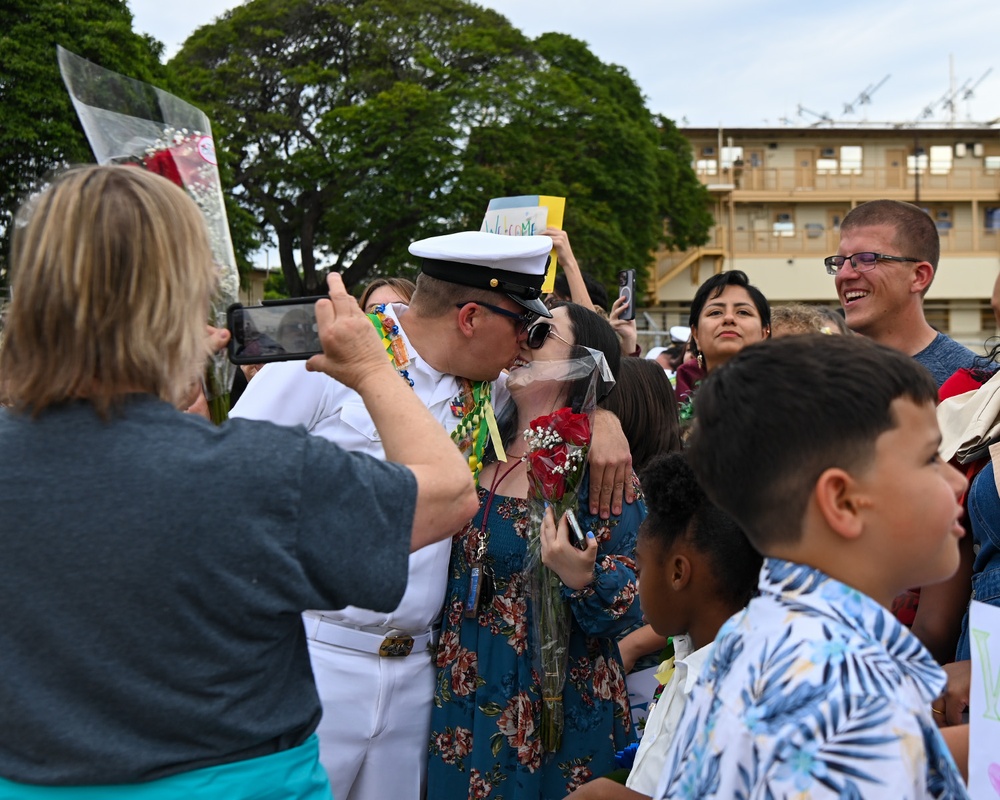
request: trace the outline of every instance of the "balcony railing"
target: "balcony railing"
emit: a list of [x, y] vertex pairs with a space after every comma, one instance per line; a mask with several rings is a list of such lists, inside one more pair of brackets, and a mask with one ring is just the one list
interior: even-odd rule
[[[764, 254], [793, 256], [803, 254], [822, 256], [835, 254], [839, 245], [839, 230], [822, 228], [815, 224], [804, 226], [796, 225], [794, 230], [777, 232], [769, 228], [758, 230], [734, 230], [732, 248], [728, 242], [728, 231], [724, 225], [715, 225], [705, 248], [721, 248], [724, 253], [739, 256], [750, 254]], [[982, 228], [975, 232], [969, 228], [939, 229], [942, 253], [995, 253], [1000, 255], [1000, 230]], [[658, 258], [658, 267], [662, 270], [684, 258], [684, 253], [661, 253]]]
[[[771, 253], [775, 254], [820, 253], [827, 255], [836, 253], [839, 245], [840, 235], [838, 230], [802, 227], [797, 226], [794, 231], [784, 231], [779, 235], [772, 231], [735, 230], [732, 251], [737, 255], [745, 253]], [[950, 228], [939, 230], [942, 253], [988, 252], [993, 253], [1000, 252], [1000, 231], [979, 230], [977, 243], [971, 229]]]
[[[805, 191], [851, 193], [896, 191], [913, 195], [917, 187], [917, 176], [904, 167], [865, 168], [859, 172], [844, 173], [833, 170], [818, 170], [814, 168], [760, 168], [738, 167], [714, 172], [698, 171], [699, 178], [705, 185], [732, 184], [737, 191], [787, 192]], [[985, 192], [1000, 192], [1000, 170], [956, 169], [943, 174], [932, 174], [930, 170], [924, 170], [919, 176], [920, 191]]]

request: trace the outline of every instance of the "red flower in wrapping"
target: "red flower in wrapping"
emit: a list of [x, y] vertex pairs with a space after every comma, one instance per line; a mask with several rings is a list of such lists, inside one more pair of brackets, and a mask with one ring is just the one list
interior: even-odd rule
[[571, 454], [588, 445], [590, 440], [589, 418], [584, 414], [577, 414], [565, 407], [548, 415], [537, 418], [530, 423], [531, 431], [550, 431], [562, 440], [548, 447], [541, 447], [531, 451], [528, 456], [529, 478], [536, 497], [552, 502], [561, 501], [570, 485], [575, 487], [580, 475], [568, 478], [572, 473], [567, 470], [568, 465], [572, 463]]
[[542, 498], [550, 501], [561, 499], [566, 493], [566, 477], [564, 473], [555, 471], [556, 466], [564, 466], [566, 462], [565, 445], [560, 445], [561, 450], [555, 453], [551, 451], [542, 449], [531, 452], [528, 458], [528, 470], [536, 491]]
[[589, 444], [591, 435], [588, 415], [572, 413], [569, 408], [564, 407], [553, 414], [552, 426], [567, 443], [581, 446]]
[[158, 151], [153, 155], [144, 160], [144, 167], [149, 171], [162, 176], [166, 178], [176, 185], [183, 188], [184, 186], [178, 167], [176, 163], [174, 154], [171, 149], [167, 149]]
[[562, 439], [569, 444], [586, 445], [590, 443], [590, 430], [589, 419], [586, 414], [573, 413], [568, 407], [562, 407], [551, 414], [537, 418], [530, 423], [530, 427], [533, 431], [539, 428], [552, 430], [559, 434]]

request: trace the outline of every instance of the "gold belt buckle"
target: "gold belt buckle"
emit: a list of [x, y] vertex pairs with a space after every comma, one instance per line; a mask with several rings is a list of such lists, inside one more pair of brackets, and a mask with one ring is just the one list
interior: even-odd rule
[[412, 636], [391, 636], [384, 639], [380, 647], [379, 652], [380, 657], [392, 658], [408, 656], [411, 652], [414, 644], [414, 640]]

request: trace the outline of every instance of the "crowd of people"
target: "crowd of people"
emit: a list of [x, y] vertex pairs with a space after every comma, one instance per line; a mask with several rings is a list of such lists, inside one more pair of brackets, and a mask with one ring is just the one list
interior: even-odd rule
[[[991, 363], [930, 327], [922, 303], [938, 267], [937, 229], [921, 208], [894, 201], [865, 202], [843, 219], [839, 252], [825, 259], [844, 312], [772, 305], [741, 270], [714, 274], [699, 287], [675, 342], [643, 357], [634, 324], [579, 267], [563, 230], [516, 238], [466, 230], [411, 243], [418, 280], [379, 279], [355, 300], [334, 273], [315, 313], [320, 355], [247, 369], [229, 421], [218, 427], [191, 412], [206, 358], [227, 333], [204, 327], [215, 282], [211, 253], [199, 210], [183, 191], [156, 175], [116, 166], [69, 170], [20, 212], [12, 251], [13, 294], [0, 349], [0, 501], [4, 508], [4, 558], [0, 560], [0, 798], [336, 798], [340, 800], [777, 797], [966, 797], [969, 597], [999, 603], [1000, 502], [985, 433], [969, 458], [942, 454], [938, 399], [993, 392]], [[657, 676], [642, 731], [633, 722], [628, 681], [647, 667]], [[541, 288], [553, 249], [566, 282], [547, 298]], [[959, 413], [944, 427], [945, 443], [969, 439]]]

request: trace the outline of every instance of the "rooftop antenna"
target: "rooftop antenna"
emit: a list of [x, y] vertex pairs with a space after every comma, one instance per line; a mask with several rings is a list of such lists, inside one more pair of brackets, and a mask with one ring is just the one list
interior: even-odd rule
[[974, 91], [991, 73], [994, 68], [990, 67], [967, 89], [963, 93], [961, 99], [963, 100], [970, 101], [967, 107], [967, 119], [971, 121], [971, 101], [974, 97]]
[[965, 89], [969, 81], [957, 90], [950, 89], [943, 94], [940, 98], [925, 106], [916, 119], [914, 125], [919, 124], [920, 121], [933, 117], [937, 107], [946, 108], [952, 103], [953, 99], [957, 94]]
[[936, 109], [947, 110], [950, 115], [950, 124], [955, 125], [955, 118], [956, 102], [960, 100], [972, 100], [976, 89], [991, 73], [993, 68], [989, 67], [975, 82], [970, 78], [957, 88], [951, 88], [937, 100], [925, 106], [911, 126], [916, 126], [923, 120], [933, 117]]
[[822, 124], [832, 124], [833, 120], [826, 111], [821, 114], [804, 107], [800, 104], [797, 105], [797, 113], [800, 117], [806, 114], [808, 114], [817, 120], [811, 124], [811, 127], [816, 127]]
[[957, 98], [969, 89], [972, 79], [968, 79], [957, 89], [951, 91], [945, 95], [941, 102], [941, 108], [948, 111], [950, 116], [950, 124], [953, 126], [955, 122], [955, 102]]
[[[857, 97], [849, 103], [843, 103], [843, 115], [855, 114], [855, 106], [863, 106], [871, 104], [871, 98], [874, 93], [886, 83], [892, 74], [888, 74], [876, 84], [871, 84], [859, 93]], [[863, 115], [863, 121], [867, 121], [867, 115]]]

